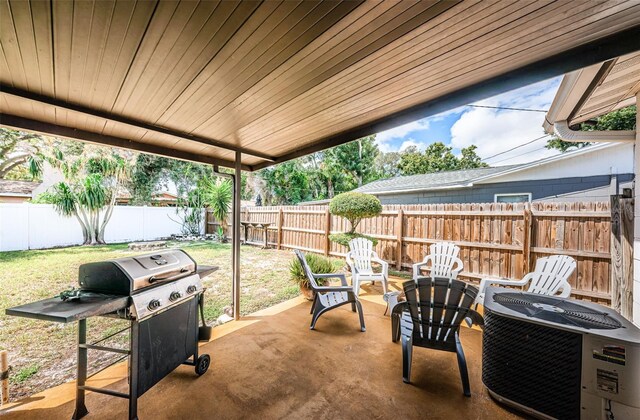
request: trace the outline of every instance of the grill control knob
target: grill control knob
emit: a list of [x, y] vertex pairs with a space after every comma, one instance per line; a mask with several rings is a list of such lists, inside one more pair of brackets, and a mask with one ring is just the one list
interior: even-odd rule
[[161, 305], [161, 304], [160, 300], [156, 299], [154, 299], [149, 302], [148, 307], [149, 310], [154, 310], [158, 309]]
[[171, 301], [175, 301], [181, 298], [182, 296], [181, 292], [175, 291], [170, 294], [169, 299]]
[[192, 285], [188, 286], [187, 290], [186, 290], [188, 294], [192, 294], [196, 292], [197, 291], [197, 287], [195, 285]]

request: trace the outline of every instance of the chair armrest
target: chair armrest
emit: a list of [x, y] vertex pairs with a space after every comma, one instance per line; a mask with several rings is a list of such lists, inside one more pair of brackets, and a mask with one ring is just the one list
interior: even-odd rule
[[314, 277], [320, 279], [324, 279], [337, 278], [341, 280], [342, 287], [343, 286], [348, 286], [348, 284], [346, 280], [346, 275], [342, 273], [328, 273], [324, 274], [314, 274]]
[[472, 309], [469, 309], [467, 313], [465, 318], [467, 321], [468, 326], [471, 327], [473, 323], [477, 325], [484, 329], [484, 319], [482, 315], [476, 311]]
[[563, 282], [560, 288], [561, 291], [559, 295], [558, 296], [562, 298], [566, 298], [570, 296], [571, 292], [572, 289], [570, 284], [569, 283], [565, 281], [566, 282]]
[[388, 269], [389, 265], [388, 262], [385, 261], [378, 257], [377, 253], [373, 252], [373, 256], [371, 259], [371, 261], [379, 263], [382, 267], [382, 271], [385, 275], [388, 274]]
[[520, 280], [498, 279], [486, 278], [481, 280], [479, 289], [479, 293], [484, 293], [486, 288], [492, 285], [516, 286], [521, 286], [526, 285], [529, 280], [528, 276], [526, 276]]
[[321, 286], [313, 288], [313, 290], [320, 293], [331, 292], [353, 292], [353, 287], [351, 286]]
[[459, 273], [462, 271], [463, 267], [463, 263], [461, 259], [457, 257], [455, 259], [454, 257], [454, 262], [452, 270], [451, 270], [453, 279], [456, 279]]
[[413, 264], [413, 268], [412, 273], [413, 271], [413, 277], [412, 275], [413, 280], [416, 280], [420, 273], [420, 267], [427, 265], [432, 258], [431, 255], [427, 255], [420, 263]]
[[409, 311], [409, 302], [403, 301], [395, 305], [393, 309], [391, 314], [392, 326], [392, 341], [397, 342], [400, 337], [400, 319], [404, 310]]

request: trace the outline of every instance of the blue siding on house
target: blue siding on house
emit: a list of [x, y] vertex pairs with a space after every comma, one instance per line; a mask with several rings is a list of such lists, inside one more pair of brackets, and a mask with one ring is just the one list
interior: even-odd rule
[[[382, 204], [421, 204], [444, 203], [471, 203], [494, 202], [494, 194], [527, 193], [532, 193], [532, 200], [559, 201], [608, 201], [611, 176], [607, 175], [579, 177], [556, 179], [507, 182], [474, 185], [473, 187], [467, 188], [433, 191], [421, 191], [408, 193], [386, 194], [378, 196]], [[629, 187], [634, 178], [634, 174], [622, 174], [617, 176], [620, 187]]]

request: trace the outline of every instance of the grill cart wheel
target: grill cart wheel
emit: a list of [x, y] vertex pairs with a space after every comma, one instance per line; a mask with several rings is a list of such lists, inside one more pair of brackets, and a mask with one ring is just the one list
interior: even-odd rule
[[196, 362], [195, 367], [195, 371], [198, 376], [200, 376], [205, 373], [208, 369], [210, 365], [210, 357], [208, 354], [204, 354], [199, 357]]

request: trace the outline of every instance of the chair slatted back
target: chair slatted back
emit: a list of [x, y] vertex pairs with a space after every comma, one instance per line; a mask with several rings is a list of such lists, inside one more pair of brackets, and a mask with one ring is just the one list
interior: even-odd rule
[[459, 247], [453, 243], [449, 242], [438, 242], [430, 245], [430, 254], [432, 262], [431, 275], [435, 277], [450, 277], [453, 267], [455, 258], [457, 258], [460, 251]]
[[372, 272], [372, 266], [371, 259], [373, 251], [373, 243], [369, 240], [365, 238], [354, 238], [349, 242], [350, 254], [356, 268], [360, 272]]
[[304, 253], [297, 249], [293, 251], [296, 255], [309, 281], [311, 288], [315, 290], [319, 286], [316, 281], [313, 273], [306, 260]]
[[554, 255], [547, 257], [537, 259], [535, 269], [533, 273], [528, 291], [533, 293], [553, 295], [557, 293], [563, 283], [568, 282], [568, 279], [576, 268], [576, 262], [572, 257], [564, 255]]
[[455, 346], [455, 334], [458, 330], [461, 322], [465, 319], [469, 310], [474, 302], [478, 292], [477, 288], [460, 280], [452, 280], [445, 278], [420, 277], [416, 281], [410, 281], [403, 283], [403, 287], [409, 307], [409, 311], [414, 325], [413, 336], [418, 341], [427, 341], [436, 344]]

